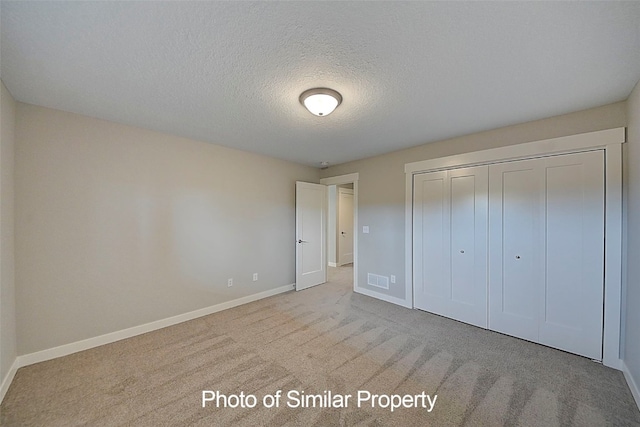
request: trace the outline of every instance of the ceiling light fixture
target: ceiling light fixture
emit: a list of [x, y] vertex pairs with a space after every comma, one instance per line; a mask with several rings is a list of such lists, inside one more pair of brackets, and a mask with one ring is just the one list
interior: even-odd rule
[[301, 94], [299, 100], [311, 113], [317, 116], [324, 116], [328, 115], [336, 109], [342, 103], [342, 96], [337, 91], [326, 88], [314, 88], [305, 91]]

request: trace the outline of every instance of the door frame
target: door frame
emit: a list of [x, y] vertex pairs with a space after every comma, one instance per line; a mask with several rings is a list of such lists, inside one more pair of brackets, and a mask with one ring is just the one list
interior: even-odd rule
[[624, 369], [620, 356], [622, 293], [622, 144], [626, 142], [625, 127], [616, 128], [549, 139], [437, 158], [405, 164], [405, 274], [407, 279], [405, 285], [406, 304], [413, 308], [413, 178], [415, 174], [461, 167], [475, 166], [507, 161], [595, 150], [605, 150], [605, 246], [603, 364], [619, 370]]
[[359, 173], [348, 174], [330, 177], [320, 179], [320, 184], [327, 185], [332, 185], [353, 184], [353, 226], [354, 230], [353, 237], [353, 288], [356, 293], [359, 289], [358, 284], [358, 238], [357, 238], [359, 230], [358, 225], [358, 187]]

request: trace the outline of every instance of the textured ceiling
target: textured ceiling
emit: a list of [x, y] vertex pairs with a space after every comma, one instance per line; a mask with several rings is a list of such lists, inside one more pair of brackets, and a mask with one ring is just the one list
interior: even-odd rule
[[[410, 2], [1, 2], [1, 79], [17, 100], [233, 147], [316, 166], [323, 160], [335, 164], [451, 137], [593, 107], [626, 99], [640, 76], [640, 2]], [[331, 87], [343, 94], [343, 104], [329, 117], [313, 117], [297, 100], [303, 90], [321, 86]]]

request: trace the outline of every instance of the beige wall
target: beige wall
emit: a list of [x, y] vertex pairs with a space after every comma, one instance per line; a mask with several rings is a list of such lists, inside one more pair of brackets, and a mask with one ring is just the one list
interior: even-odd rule
[[[316, 169], [245, 152], [40, 107], [18, 103], [16, 129], [16, 282], [18, 354], [25, 354], [120, 330], [206, 307], [295, 282], [295, 180], [318, 182], [320, 172]], [[227, 278], [234, 278], [234, 287], [227, 287]], [[259, 282], [252, 282], [252, 275], [259, 272]]]
[[[432, 143], [379, 156], [331, 167], [321, 172], [322, 178], [359, 172], [358, 217], [359, 229], [357, 233], [359, 254], [358, 262], [359, 286], [366, 288], [366, 273], [375, 273], [387, 276], [396, 275], [397, 283], [391, 284], [388, 292], [378, 288], [369, 288], [377, 292], [384, 292], [393, 297], [405, 299], [405, 182], [404, 165], [411, 162], [533, 141], [610, 128], [626, 126], [626, 102], [613, 104], [555, 117]], [[361, 231], [364, 225], [370, 226], [370, 233], [364, 235]]]
[[14, 275], [14, 142], [15, 115], [16, 103], [4, 85], [0, 82], [0, 238], [0, 383], [4, 380], [17, 356], [16, 339], [16, 321]]
[[627, 119], [628, 123], [626, 148], [624, 181], [626, 201], [626, 257], [628, 261], [626, 265], [626, 304], [625, 317], [623, 321], [624, 328], [623, 343], [623, 358], [637, 386], [640, 386], [640, 266], [637, 262], [640, 258], [640, 81], [633, 91], [627, 102]]

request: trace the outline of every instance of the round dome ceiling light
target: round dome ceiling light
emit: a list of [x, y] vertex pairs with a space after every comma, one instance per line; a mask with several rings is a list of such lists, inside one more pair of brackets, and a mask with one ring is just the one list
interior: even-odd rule
[[305, 91], [301, 94], [299, 100], [311, 113], [317, 116], [326, 116], [333, 112], [342, 102], [342, 96], [337, 91], [326, 88], [314, 88]]

